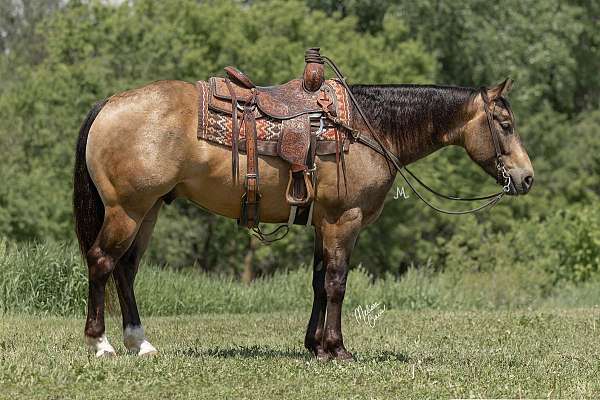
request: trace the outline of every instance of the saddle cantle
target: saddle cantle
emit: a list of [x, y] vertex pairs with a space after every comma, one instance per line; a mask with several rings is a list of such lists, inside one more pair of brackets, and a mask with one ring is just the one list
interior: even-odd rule
[[257, 155], [278, 156], [290, 163], [289, 177], [285, 197], [291, 208], [290, 222], [294, 220], [298, 206], [303, 210], [310, 206], [305, 220], [310, 225], [316, 180], [314, 159], [317, 154], [336, 154], [336, 161], [343, 161], [344, 153], [350, 147], [344, 131], [330, 122], [326, 117], [333, 116], [346, 124], [350, 124], [350, 107], [346, 91], [340, 81], [324, 79], [323, 63], [318, 49], [309, 49], [305, 55], [306, 65], [303, 78], [295, 79], [281, 85], [266, 87], [256, 86], [245, 74], [233, 67], [225, 67], [227, 77], [211, 77], [208, 82], [198, 82], [199, 98], [199, 117], [198, 138], [232, 147], [232, 175], [237, 183], [239, 172], [238, 152], [246, 153], [247, 166], [244, 181], [245, 193], [242, 199], [242, 209], [239, 223], [250, 228], [258, 226], [260, 196], [258, 162]]
[[252, 81], [242, 72], [236, 68], [231, 66], [229, 66], [224, 68], [229, 78], [237, 84], [246, 88], [250, 89], [256, 87]]

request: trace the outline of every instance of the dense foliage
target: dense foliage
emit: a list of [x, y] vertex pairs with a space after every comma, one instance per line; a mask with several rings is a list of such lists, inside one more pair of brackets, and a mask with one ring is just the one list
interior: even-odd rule
[[[509, 76], [517, 80], [511, 98], [521, 134], [533, 160], [537, 181], [530, 196], [508, 199], [489, 212], [472, 217], [450, 217], [432, 213], [412, 196], [406, 200], [390, 200], [378, 222], [362, 233], [352, 261], [376, 276], [404, 274], [413, 265], [432, 265], [435, 270], [449, 269], [486, 271], [510, 268], [540, 274], [539, 286], [552, 285], [562, 280], [581, 282], [599, 271], [599, 213], [594, 209], [600, 190], [600, 4], [591, 0], [551, 0], [540, 2], [466, 0], [462, 2], [418, 1], [263, 1], [257, 2], [174, 0], [163, 2], [144, 0], [121, 2], [38, 0], [7, 0], [0, 2], [0, 235], [12, 241], [72, 241], [71, 176], [76, 133], [92, 103], [116, 92], [159, 79], [199, 80], [218, 73], [224, 65], [237, 65], [262, 83], [281, 82], [302, 73], [304, 48], [317, 45], [338, 63], [353, 83], [433, 83], [475, 86], [494, 84]], [[201, 270], [239, 273], [249, 259], [260, 275], [279, 269], [292, 269], [312, 259], [312, 233], [300, 228], [272, 247], [256, 246], [245, 230], [237, 230], [234, 222], [207, 213], [179, 200], [162, 212], [149, 253], [150, 261], [175, 267], [194, 265]], [[446, 149], [416, 164], [414, 170], [433, 186], [448, 192], [477, 193], [494, 191], [494, 184], [459, 149]]]

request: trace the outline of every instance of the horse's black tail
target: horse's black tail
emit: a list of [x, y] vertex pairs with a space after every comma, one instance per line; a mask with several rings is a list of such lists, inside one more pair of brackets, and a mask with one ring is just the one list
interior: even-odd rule
[[104, 217], [104, 207], [101, 199], [88, 171], [86, 160], [86, 149], [89, 131], [95, 119], [108, 100], [104, 100], [95, 104], [88, 114], [80, 129], [79, 136], [77, 141], [73, 183], [73, 204], [75, 223], [75, 229], [79, 244], [80, 250], [84, 257], [92, 246], [102, 226]]

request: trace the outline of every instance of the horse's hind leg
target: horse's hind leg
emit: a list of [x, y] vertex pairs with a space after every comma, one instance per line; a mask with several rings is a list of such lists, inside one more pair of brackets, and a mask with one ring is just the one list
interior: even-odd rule
[[127, 251], [134, 239], [140, 223], [149, 207], [141, 213], [130, 210], [126, 210], [120, 205], [105, 207], [104, 222], [96, 240], [87, 254], [89, 285], [88, 308], [85, 329], [85, 338], [88, 345], [97, 356], [114, 355], [115, 351], [108, 341], [105, 334], [104, 312], [105, 300], [105, 286], [119, 259]]
[[159, 200], [143, 219], [134, 241], [126, 253], [119, 261], [113, 273], [119, 298], [123, 321], [123, 337], [126, 348], [131, 352], [141, 355], [152, 355], [158, 352], [146, 339], [144, 331], [139, 315], [134, 292], [134, 284], [139, 264], [150, 240], [159, 211], [162, 205], [162, 200]]

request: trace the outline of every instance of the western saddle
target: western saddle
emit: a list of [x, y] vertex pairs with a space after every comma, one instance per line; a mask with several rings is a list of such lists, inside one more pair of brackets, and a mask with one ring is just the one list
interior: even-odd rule
[[[279, 86], [261, 87], [256, 85], [242, 72], [231, 66], [225, 68], [227, 77], [212, 77], [209, 82], [209, 108], [231, 116], [232, 175], [235, 182], [239, 182], [239, 151], [245, 150], [247, 157], [246, 171], [239, 224], [251, 228], [257, 228], [260, 218], [260, 199], [258, 161], [258, 153], [275, 155], [290, 163], [289, 176], [285, 197], [291, 209], [288, 225], [294, 222], [298, 207], [304, 209], [309, 208], [306, 224], [311, 224], [316, 178], [315, 156], [317, 152], [317, 137], [323, 132], [325, 117], [336, 116], [338, 102], [334, 88], [324, 80], [324, 62], [318, 48], [309, 48], [305, 54], [306, 64], [302, 78], [292, 80]], [[256, 119], [266, 117], [281, 123], [281, 131], [276, 147], [271, 153], [258, 146]], [[338, 164], [341, 156], [343, 163], [344, 139], [338, 140], [338, 134], [336, 129], [335, 153]], [[240, 141], [240, 132], [242, 128], [245, 135], [245, 142]]]

